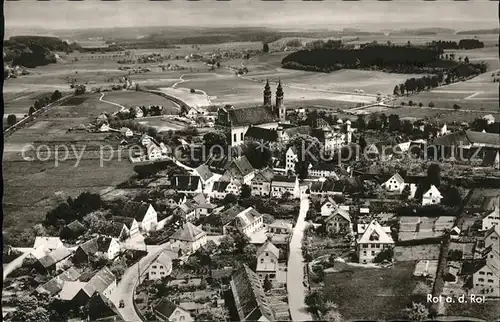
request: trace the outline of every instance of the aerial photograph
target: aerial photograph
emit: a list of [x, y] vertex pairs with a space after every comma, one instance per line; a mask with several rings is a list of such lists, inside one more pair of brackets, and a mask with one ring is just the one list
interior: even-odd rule
[[247, 0], [217, 1], [23, 1], [4, 2], [3, 79], [3, 248], [2, 321], [42, 322], [57, 321], [180, 321], [500, 321], [500, 109], [499, 4], [495, 1], [269, 1]]

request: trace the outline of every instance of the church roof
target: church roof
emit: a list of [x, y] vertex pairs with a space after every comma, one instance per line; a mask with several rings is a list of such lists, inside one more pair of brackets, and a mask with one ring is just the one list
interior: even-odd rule
[[274, 142], [278, 141], [278, 138], [277, 131], [258, 127], [250, 127], [245, 134], [245, 137], [261, 140], [269, 142]]
[[277, 117], [269, 107], [263, 106], [258, 106], [256, 107], [248, 107], [228, 109], [227, 112], [232, 125], [235, 126], [253, 125], [278, 122]]

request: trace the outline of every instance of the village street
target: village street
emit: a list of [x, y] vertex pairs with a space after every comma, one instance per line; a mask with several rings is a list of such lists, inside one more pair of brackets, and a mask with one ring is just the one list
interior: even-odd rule
[[309, 313], [305, 303], [306, 288], [303, 283], [304, 275], [304, 260], [302, 254], [302, 241], [304, 230], [307, 224], [305, 220], [306, 214], [309, 208], [309, 200], [306, 194], [302, 194], [299, 215], [295, 226], [290, 244], [290, 251], [287, 272], [287, 287], [289, 304], [291, 317], [293, 321], [309, 321], [313, 320], [312, 316]]

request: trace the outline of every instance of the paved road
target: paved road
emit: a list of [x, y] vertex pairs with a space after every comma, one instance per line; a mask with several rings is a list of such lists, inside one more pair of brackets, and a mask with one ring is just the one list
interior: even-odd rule
[[24, 260], [24, 259], [32, 252], [29, 251], [25, 252], [21, 255], [3, 267], [3, 279], [5, 280], [6, 277], [16, 269], [21, 267]]
[[[137, 322], [141, 320], [134, 308], [133, 300], [135, 289], [138, 284], [139, 270], [141, 275], [145, 272], [147, 268], [151, 263], [159, 254], [163, 250], [168, 249], [169, 243], [164, 243], [166, 244], [155, 246], [148, 246], [147, 248], [148, 254], [137, 263], [126, 270], [115, 290], [111, 295], [110, 299], [117, 308], [119, 313], [124, 320], [130, 322]], [[119, 308], [119, 300], [123, 300], [125, 305], [124, 308]]]
[[288, 262], [287, 282], [288, 298], [291, 316], [293, 321], [312, 321], [313, 319], [309, 313], [305, 304], [306, 287], [303, 285], [304, 271], [304, 261], [301, 250], [303, 233], [307, 223], [305, 221], [306, 214], [309, 208], [309, 200], [306, 196], [301, 198], [300, 211], [290, 244], [290, 254]]

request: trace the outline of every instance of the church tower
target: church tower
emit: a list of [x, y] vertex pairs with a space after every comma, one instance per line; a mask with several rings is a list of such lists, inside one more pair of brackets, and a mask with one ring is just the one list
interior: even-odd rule
[[279, 81], [276, 93], [276, 110], [277, 108], [279, 118], [281, 122], [285, 122], [286, 120], [286, 109], [284, 105], [283, 100], [284, 95], [283, 90], [280, 79]]
[[264, 92], [264, 106], [272, 106], [272, 94], [271, 90], [268, 79], [266, 82], [265, 88], [263, 94]]

